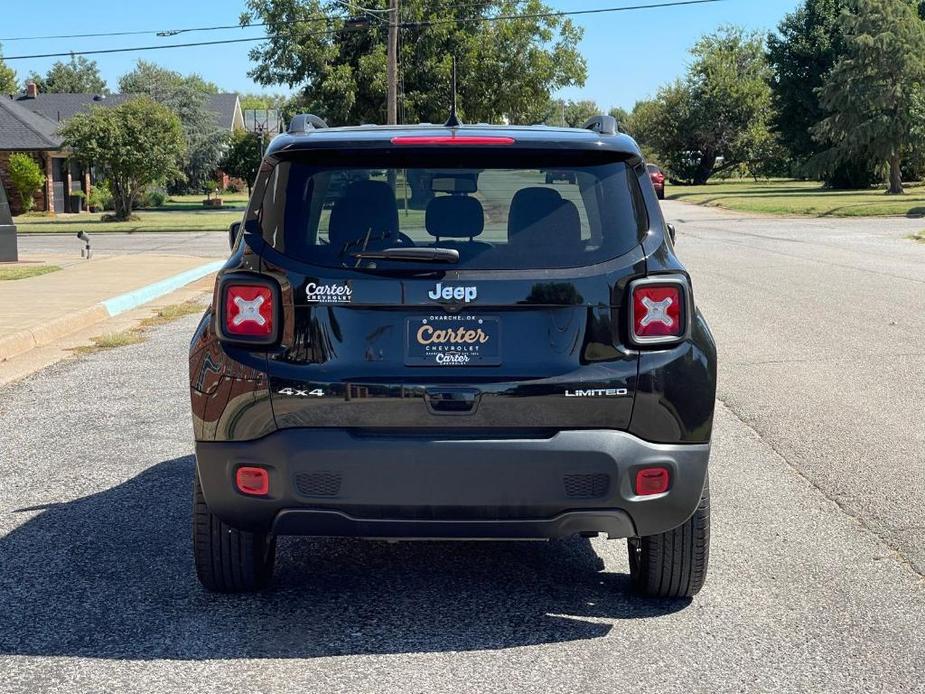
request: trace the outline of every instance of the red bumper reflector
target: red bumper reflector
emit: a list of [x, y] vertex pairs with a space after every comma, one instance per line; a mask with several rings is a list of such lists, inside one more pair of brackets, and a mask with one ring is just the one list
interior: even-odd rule
[[509, 137], [487, 136], [398, 136], [391, 139], [392, 145], [510, 145], [515, 143], [514, 139]]
[[269, 490], [269, 477], [266, 469], [257, 467], [249, 467], [245, 466], [237, 468], [235, 475], [235, 483], [237, 488], [241, 493], [249, 495], [262, 496], [268, 494]]
[[643, 468], [637, 472], [635, 486], [637, 495], [651, 495], [663, 493], [668, 490], [670, 481], [670, 473], [667, 468], [659, 467]]

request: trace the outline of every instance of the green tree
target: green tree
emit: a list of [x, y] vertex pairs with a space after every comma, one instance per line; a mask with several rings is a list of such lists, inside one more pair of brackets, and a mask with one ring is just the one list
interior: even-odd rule
[[228, 148], [220, 165], [221, 170], [230, 176], [242, 179], [246, 182], [250, 194], [252, 182], [256, 179], [257, 173], [263, 157], [263, 143], [257, 135], [242, 129], [237, 129], [232, 136]]
[[769, 127], [773, 111], [768, 83], [769, 75], [762, 38], [735, 27], [723, 27], [718, 32], [702, 37], [691, 50], [693, 60], [684, 79], [660, 88], [654, 100], [637, 103], [626, 127], [647, 151], [651, 152], [679, 180], [701, 184], [717, 173], [741, 167], [756, 175], [760, 174], [765, 163], [779, 159], [778, 146]]
[[191, 191], [200, 191], [205, 183], [211, 180], [227, 147], [228, 134], [219, 128], [214, 113], [208, 109], [207, 100], [209, 95], [218, 91], [218, 87], [195, 74], [184, 76], [179, 73], [139, 59], [134, 70], [120, 77], [119, 86], [121, 93], [143, 94], [168, 107], [176, 113], [180, 119], [186, 140], [186, 157], [182, 164], [184, 175], [181, 181], [183, 189]]
[[587, 120], [596, 115], [602, 114], [601, 108], [592, 100], [570, 101], [565, 104], [565, 122], [568, 127], [581, 127]]
[[65, 146], [72, 150], [78, 159], [88, 165], [93, 165], [110, 183], [115, 211], [114, 220], [131, 219], [132, 211], [147, 186], [168, 183], [183, 176], [181, 165], [186, 153], [186, 143], [180, 120], [172, 110], [143, 95], [115, 107], [93, 107], [87, 112], [74, 115], [60, 130]]
[[[839, 17], [847, 5], [846, 0], [807, 0], [798, 9], [784, 18], [776, 33], [769, 34], [767, 41], [768, 62], [771, 68], [771, 86], [774, 98], [773, 128], [792, 162], [792, 173], [805, 172], [805, 165], [824, 148], [813, 136], [810, 130], [828, 115], [821, 104], [816, 90], [825, 84], [834, 65], [844, 53], [844, 42]], [[824, 177], [827, 186], [838, 188], [865, 188], [880, 178], [876, 169], [865, 162], [848, 161], [830, 169]]]
[[73, 55], [67, 63], [56, 61], [43, 77], [34, 72], [30, 77], [36, 84], [40, 92], [47, 93], [79, 93], [108, 94], [109, 90], [100, 73], [96, 62], [83, 56]]
[[12, 94], [19, 91], [19, 86], [16, 73], [12, 68], [6, 65], [2, 58], [2, 45], [0, 45], [0, 94]]
[[822, 172], [844, 162], [861, 161], [874, 165], [888, 164], [889, 170], [888, 193], [903, 194], [902, 163], [923, 140], [922, 124], [925, 117], [925, 25], [909, 0], [851, 0], [850, 11], [841, 14], [846, 51], [831, 71], [828, 79], [817, 91], [821, 104], [830, 114], [813, 128], [813, 134], [829, 148], [815, 157], [815, 162]]
[[608, 115], [616, 119], [619, 129], [624, 132], [628, 132], [625, 129], [631, 114], [621, 107], [614, 106], [609, 109]]
[[[452, 55], [457, 57], [459, 114], [466, 121], [496, 122], [505, 117], [515, 123], [541, 122], [546, 116], [551, 94], [566, 86], [583, 85], [587, 67], [577, 48], [583, 31], [566, 18], [553, 15], [498, 21], [480, 21], [486, 17], [517, 14], [534, 15], [551, 12], [541, 0], [485, 0], [459, 3], [448, 0], [406, 0], [402, 6], [402, 27], [399, 56], [401, 122], [442, 122], [449, 114]], [[258, 84], [299, 87], [302, 107], [337, 125], [386, 121], [386, 24], [368, 15], [382, 17], [388, 0], [371, 0], [363, 3], [366, 12], [319, 0], [247, 0], [247, 10], [241, 17], [242, 24], [265, 23], [269, 40], [250, 51], [256, 66], [249, 74]], [[352, 15], [346, 20], [322, 21], [334, 9]]]
[[282, 109], [289, 99], [286, 95], [279, 93], [245, 93], [240, 95], [240, 103], [242, 110], [253, 109], [261, 110], [266, 109]]
[[8, 173], [12, 184], [19, 194], [21, 202], [21, 208], [24, 213], [32, 210], [34, 203], [34, 195], [45, 184], [46, 178], [39, 165], [32, 156], [26, 153], [19, 152], [10, 155], [9, 160]]

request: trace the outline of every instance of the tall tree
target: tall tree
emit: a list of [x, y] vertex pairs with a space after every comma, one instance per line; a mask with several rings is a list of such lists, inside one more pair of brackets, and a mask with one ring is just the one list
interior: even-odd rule
[[220, 165], [221, 169], [229, 176], [245, 180], [250, 194], [252, 184], [256, 178], [263, 156], [264, 143], [260, 137], [243, 129], [238, 129], [233, 134], [228, 148]]
[[2, 58], [2, 45], [0, 45], [0, 94], [12, 94], [19, 91], [19, 86], [16, 73], [12, 68], [6, 65]]
[[768, 60], [772, 71], [771, 83], [776, 109], [773, 123], [782, 143], [798, 161], [806, 161], [820, 148], [809, 130], [826, 116], [814, 90], [823, 84], [843, 51], [843, 42], [838, 18], [847, 0], [806, 0], [805, 4], [784, 18], [778, 27], [778, 32], [769, 34], [767, 41]]
[[660, 89], [654, 100], [636, 104], [627, 129], [680, 180], [702, 184], [716, 173], [742, 166], [757, 174], [765, 163], [776, 159], [776, 143], [768, 128], [772, 114], [771, 92], [768, 83], [769, 74], [762, 38], [735, 27], [724, 27], [715, 33], [702, 37], [691, 50], [693, 60], [684, 78]]
[[[767, 41], [768, 59], [772, 73], [770, 82], [774, 98], [774, 110], [773, 127], [792, 164], [793, 173], [805, 173], [805, 164], [826, 147], [813, 138], [811, 129], [828, 115], [821, 104], [816, 90], [825, 84], [832, 69], [845, 51], [840, 14], [847, 6], [847, 0], [805, 0], [805, 3], [781, 22], [776, 33], [769, 34]], [[847, 161], [830, 169], [824, 174], [825, 185], [835, 188], [865, 188], [880, 178], [877, 169], [862, 161]]]
[[[550, 8], [540, 0], [484, 0], [460, 3], [449, 0], [405, 0], [402, 4], [399, 59], [400, 89], [400, 119], [404, 122], [443, 122], [449, 113], [452, 56], [457, 58], [459, 113], [464, 120], [496, 122], [505, 117], [516, 123], [536, 122], [545, 119], [552, 92], [567, 86], [584, 84], [587, 67], [577, 48], [583, 31], [566, 18], [549, 14]], [[386, 24], [369, 15], [382, 19], [389, 0], [369, 0], [363, 3], [365, 10], [345, 8], [345, 4], [328, 0], [248, 0], [241, 24], [265, 23], [269, 40], [250, 51], [256, 65], [249, 75], [261, 85], [286, 85], [300, 89], [302, 106], [334, 123], [384, 122], [386, 114]], [[529, 17], [498, 21], [482, 21], [495, 15], [533, 15]], [[352, 15], [346, 20], [324, 20], [334, 12]]]
[[208, 95], [217, 92], [217, 86], [194, 74], [186, 76], [140, 59], [135, 69], [119, 78], [119, 86], [122, 93], [143, 94], [168, 107], [177, 114], [181, 122], [187, 143], [186, 158], [183, 164], [184, 175], [182, 188], [197, 192], [211, 179], [227, 147], [228, 134], [218, 127], [215, 114], [208, 109], [207, 103]]
[[925, 25], [918, 16], [917, 8], [907, 0], [850, 0], [850, 11], [841, 15], [846, 51], [832, 70], [826, 83], [817, 90], [822, 105], [830, 114], [813, 129], [814, 135], [830, 147], [816, 157], [816, 163], [823, 171], [846, 161], [860, 160], [877, 165], [887, 164], [889, 168], [889, 194], [902, 194], [902, 162], [923, 139], [923, 120], [925, 116]]
[[112, 108], [94, 107], [69, 119], [60, 130], [64, 143], [80, 161], [96, 167], [110, 183], [112, 189], [116, 220], [129, 219], [145, 188], [153, 184], [164, 184], [183, 176], [180, 165], [184, 158], [186, 144], [180, 120], [172, 110], [146, 96], [142, 96]]
[[46, 93], [79, 93], [108, 94], [109, 91], [105, 81], [102, 77], [96, 62], [85, 57], [72, 54], [70, 60], [66, 63], [57, 61], [53, 64], [44, 77], [34, 73], [29, 77], [38, 85], [40, 91]]
[[623, 131], [625, 130], [625, 126], [630, 117], [630, 113], [621, 107], [615, 106], [608, 109], [608, 114], [616, 120], [619, 128]]

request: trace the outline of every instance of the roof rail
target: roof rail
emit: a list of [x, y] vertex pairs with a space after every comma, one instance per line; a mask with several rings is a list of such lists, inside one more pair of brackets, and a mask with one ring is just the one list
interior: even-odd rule
[[602, 135], [614, 135], [619, 132], [617, 120], [613, 117], [608, 115], [598, 115], [591, 118], [584, 123], [582, 128], [591, 130]]
[[310, 114], [298, 114], [293, 117], [286, 131], [290, 134], [300, 134], [311, 130], [324, 128], [328, 127], [325, 121], [316, 115]]

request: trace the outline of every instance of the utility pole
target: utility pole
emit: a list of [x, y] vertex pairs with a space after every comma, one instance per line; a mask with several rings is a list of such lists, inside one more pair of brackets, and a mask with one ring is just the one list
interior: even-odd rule
[[397, 113], [397, 93], [398, 87], [397, 66], [398, 58], [397, 54], [399, 22], [399, 0], [389, 0], [389, 13], [387, 59], [387, 123], [391, 125], [397, 124], [398, 120]]

